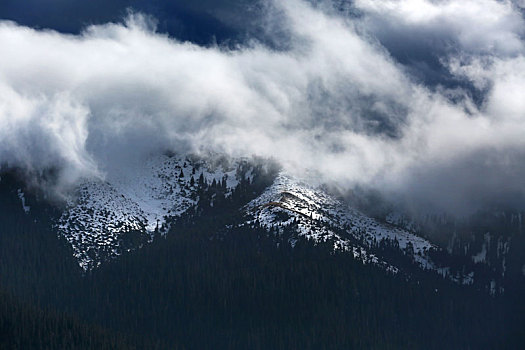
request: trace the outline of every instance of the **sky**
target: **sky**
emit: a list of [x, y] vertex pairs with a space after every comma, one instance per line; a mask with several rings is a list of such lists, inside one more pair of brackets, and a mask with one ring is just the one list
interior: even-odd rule
[[320, 180], [347, 192], [357, 187], [374, 189], [408, 207], [459, 213], [493, 205], [515, 208], [525, 207], [525, 1], [482, 0], [370, 0], [194, 1], [190, 4], [174, 1], [69, 1], [55, 0], [1, 1], [0, 7], [0, 164], [23, 169], [28, 174], [41, 174], [52, 169], [56, 172], [56, 188], [65, 192], [84, 177], [104, 177], [113, 168], [158, 152], [217, 152], [237, 156], [259, 156], [273, 158], [292, 174], [314, 173]]

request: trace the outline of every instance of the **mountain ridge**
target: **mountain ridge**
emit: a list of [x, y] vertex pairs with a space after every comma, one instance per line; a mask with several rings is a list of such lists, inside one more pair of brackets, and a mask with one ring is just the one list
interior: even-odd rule
[[[362, 263], [375, 265], [391, 273], [402, 273], [408, 277], [422, 273], [434, 273], [460, 284], [473, 285], [484, 274], [480, 288], [484, 288], [492, 294], [505, 292], [505, 266], [510, 243], [501, 239], [497, 240], [497, 257], [504, 270], [494, 270], [487, 258], [491, 240], [486, 239], [479, 252], [469, 246], [463, 249], [471, 255], [467, 262], [456, 263], [457, 249], [439, 245], [422, 236], [420, 227], [398, 215], [390, 214], [383, 220], [370, 216], [330, 192], [322, 184], [310, 185], [311, 181], [293, 176], [263, 160], [237, 159], [213, 156], [205, 158], [188, 155], [162, 154], [137, 164], [134, 168], [126, 168], [109, 174], [103, 179], [87, 179], [81, 182], [67, 200], [59, 216], [52, 220], [57, 234], [68, 242], [79, 265], [85, 271], [89, 271], [114, 258], [149, 244], [158, 236], [162, 236], [183, 216], [194, 216], [198, 219], [198, 211], [220, 205], [236, 191], [248, 191], [251, 197], [234, 205], [241, 218], [224, 226], [224, 232], [235, 226], [260, 226], [280, 242], [293, 246], [300, 240], [307, 240], [317, 244], [331, 244], [334, 251], [346, 252]], [[29, 216], [33, 204], [28, 201], [23, 190], [18, 187], [17, 194], [22, 210]], [[252, 184], [258, 177], [266, 179], [257, 192]], [[454, 235], [449, 244], [454, 244]]]

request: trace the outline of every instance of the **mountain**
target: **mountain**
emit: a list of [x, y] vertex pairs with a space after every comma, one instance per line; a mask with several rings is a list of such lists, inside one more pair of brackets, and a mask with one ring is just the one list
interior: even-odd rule
[[[165, 234], [170, 224], [182, 215], [196, 210], [199, 204], [203, 205], [204, 188], [209, 188], [226, 198], [244, 182], [249, 185], [257, 175], [269, 178], [270, 184], [255, 199], [237, 209], [245, 216], [242, 222], [228, 225], [249, 225], [256, 223], [277, 236], [283, 236], [285, 230], [288, 234], [287, 243], [293, 246], [300, 239], [311, 240], [316, 243], [330, 242], [335, 250], [345, 251], [364, 263], [375, 264], [397, 274], [400, 268], [376, 252], [379, 245], [387, 243], [395, 245], [400, 252], [410, 255], [409, 259], [420, 268], [446, 273], [431, 260], [430, 252], [440, 249], [425, 239], [398, 227], [372, 219], [319, 188], [314, 187], [281, 171], [270, 174], [263, 168], [262, 164], [256, 165], [247, 160], [235, 159], [204, 160], [189, 156], [162, 155], [151, 158], [135, 167], [114, 173], [104, 179], [83, 181], [68, 200], [65, 208], [55, 225], [59, 234], [69, 242], [81, 267], [86, 270], [99, 266], [106, 260], [120, 255], [124, 252], [141, 247], [154, 239], [155, 234]], [[28, 212], [21, 189], [20, 190], [21, 205]], [[210, 198], [209, 206], [215, 206], [215, 198]]]
[[[237, 214], [235, 218], [224, 224], [223, 228], [212, 234], [223, 234], [235, 227], [261, 227], [276, 239], [276, 244], [287, 244], [293, 247], [300, 241], [307, 240], [316, 245], [330, 245], [332, 250], [346, 253], [362, 263], [377, 266], [391, 273], [400, 273], [408, 278], [429, 274], [438, 275], [463, 285], [473, 285], [492, 294], [504, 293], [507, 284], [524, 283], [525, 265], [515, 253], [512, 259], [513, 276], [506, 278], [511, 247], [523, 244], [521, 214], [512, 214], [509, 219], [516, 227], [514, 235], [502, 235], [495, 229], [483, 233], [481, 245], [477, 234], [472, 233], [473, 223], [461, 229], [466, 232], [471, 232], [469, 240], [459, 238], [459, 227], [451, 228], [444, 219], [428, 218], [416, 222], [398, 213], [391, 212], [382, 218], [369, 215], [330, 191], [323, 185], [311, 185], [315, 180], [298, 178], [281, 170], [269, 161], [258, 159], [234, 159], [216, 155], [201, 157], [188, 155], [162, 154], [109, 173], [105, 178], [83, 180], [58, 209], [59, 214], [52, 218], [52, 229], [69, 244], [78, 263], [87, 272], [123, 254], [138, 249], [167, 234], [171, 227], [176, 233], [179, 220], [202, 216], [205, 211], [228, 204]], [[24, 213], [30, 217], [32, 204], [21, 187], [16, 192]], [[443, 229], [440, 235], [434, 232], [436, 227]]]
[[66, 203], [66, 208], [56, 223], [57, 230], [71, 245], [82, 268], [89, 269], [99, 265], [107, 258], [118, 256], [124, 251], [136, 248], [151, 240], [154, 232], [166, 232], [168, 219], [177, 217], [195, 207], [199, 200], [199, 186], [205, 182], [210, 184], [215, 183], [224, 187], [225, 195], [230, 195], [232, 190], [243, 180], [249, 180], [251, 175], [246, 161], [236, 160], [231, 163], [221, 158], [215, 163], [189, 157], [179, 157], [162, 155], [148, 159], [148, 161], [122, 171], [116, 171], [105, 179], [83, 181]]
[[380, 222], [352, 208], [318, 188], [312, 187], [305, 183], [284, 174], [280, 173], [269, 188], [257, 198], [250, 202], [247, 206], [247, 211], [253, 219], [269, 230], [277, 226], [277, 234], [282, 234], [285, 228], [293, 234], [287, 241], [293, 246], [298, 239], [307, 239], [316, 242], [331, 242], [335, 250], [341, 250], [349, 253], [362, 262], [380, 265], [393, 272], [398, 272], [399, 269], [382, 258], [371, 252], [380, 244], [386, 242], [396, 242], [398, 249], [402, 252], [410, 252], [410, 259], [422, 269], [438, 270], [429, 255], [429, 251], [438, 250], [435, 245], [424, 239], [400, 228]]
[[[0, 182], [0, 281], [2, 288], [24, 305], [44, 314], [42, 325], [54, 325], [57, 314], [71, 315], [83, 325], [95, 325], [115, 343], [133, 347], [225, 349], [260, 348], [437, 348], [519, 348], [523, 341], [523, 290], [517, 279], [511, 280], [509, 275], [520, 263], [513, 252], [518, 235], [508, 243], [507, 264], [503, 292], [490, 293], [490, 280], [500, 273], [490, 268], [486, 279], [482, 269], [470, 270], [465, 268], [472, 259], [458, 256], [430, 234], [423, 237], [422, 225], [390, 222], [367, 214], [324, 187], [288, 174], [271, 163], [260, 159], [202, 158], [169, 154], [155, 157], [131, 170], [97, 180], [83, 181], [66, 203], [57, 203], [38, 190], [28, 188], [17, 173], [4, 173]], [[473, 267], [492, 267], [493, 243], [486, 243], [486, 263], [478, 260]], [[16, 316], [14, 322], [22, 326], [30, 319]], [[468, 276], [473, 270], [472, 283], [457, 276]], [[455, 246], [463, 244], [458, 231]], [[469, 252], [480, 252], [472, 244]]]

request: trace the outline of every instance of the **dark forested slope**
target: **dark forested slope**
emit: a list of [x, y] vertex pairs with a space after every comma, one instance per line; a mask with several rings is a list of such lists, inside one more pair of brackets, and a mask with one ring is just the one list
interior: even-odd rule
[[[205, 199], [196, 213], [189, 214], [173, 223], [171, 232], [141, 249], [127, 254], [88, 273], [82, 273], [68, 248], [45, 221], [52, 217], [52, 206], [32, 206], [30, 217], [24, 213], [16, 196], [16, 185], [3, 181], [0, 213], [0, 283], [26, 305], [33, 304], [59, 311], [42, 315], [42, 309], [33, 307], [27, 312], [6, 313], [17, 331], [8, 332], [11, 342], [37, 332], [70, 332], [78, 335], [58, 338], [72, 342], [92, 332], [82, 324], [93, 324], [113, 334], [113, 339], [101, 331], [102, 344], [125, 343], [125, 339], [134, 339], [129, 344], [154, 344], [161, 348], [185, 347], [191, 349], [300, 349], [470, 349], [520, 349], [524, 343], [524, 302], [519, 290], [502, 296], [493, 297], [469, 287], [459, 286], [434, 275], [419, 279], [408, 279], [403, 274], [393, 275], [374, 266], [364, 265], [347, 254], [334, 254], [329, 243], [325, 247], [300, 240], [293, 248], [286, 244], [277, 245], [277, 238], [255, 224], [224, 230], [226, 223], [239, 221], [237, 206], [246, 200], [246, 191], [240, 191], [220, 206], [208, 207]], [[62, 313], [73, 315], [79, 323], [61, 318]], [[87, 348], [99, 348], [98, 343], [88, 343]], [[40, 326], [26, 329], [25, 324]]]

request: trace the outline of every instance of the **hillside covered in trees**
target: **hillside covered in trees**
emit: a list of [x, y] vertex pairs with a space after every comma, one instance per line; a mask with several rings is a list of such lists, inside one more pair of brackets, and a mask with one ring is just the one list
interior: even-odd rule
[[141, 249], [125, 254], [95, 270], [84, 272], [72, 257], [70, 247], [47, 225], [53, 206], [32, 207], [32, 220], [28, 220], [20, 205], [13, 186], [4, 181], [0, 213], [0, 282], [2, 286], [2, 336], [7, 347], [24, 347], [137, 348], [240, 349], [300, 348], [305, 349], [418, 349], [422, 348], [449, 349], [518, 349], [524, 343], [525, 309], [522, 289], [510, 290], [502, 296], [492, 297], [471, 287], [458, 285], [434, 275], [409, 278], [402, 274], [392, 274], [371, 265], [364, 265], [347, 254], [333, 252], [329, 241], [325, 246], [301, 240], [294, 247], [280, 242], [276, 236], [256, 224], [223, 229], [227, 223], [241, 221], [235, 208], [249, 197], [249, 191], [240, 189], [231, 197], [221, 199], [225, 203], [211, 207], [205, 203], [217, 189], [210, 187], [197, 211], [184, 216], [172, 224], [172, 230]]

